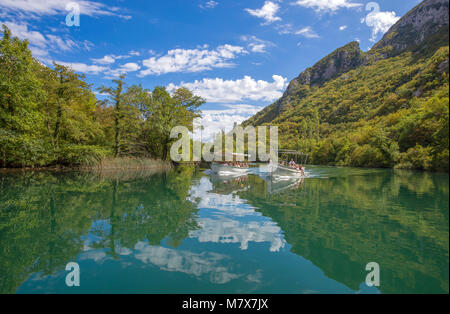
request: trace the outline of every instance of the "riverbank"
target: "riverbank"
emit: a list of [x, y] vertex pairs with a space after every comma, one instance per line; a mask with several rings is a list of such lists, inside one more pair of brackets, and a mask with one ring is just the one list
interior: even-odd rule
[[107, 158], [100, 160], [97, 164], [82, 166], [70, 166], [56, 165], [44, 167], [34, 167], [12, 168], [0, 168], [0, 173], [5, 173], [23, 171], [72, 171], [77, 170], [97, 172], [104, 171], [117, 171], [140, 170], [159, 170], [164, 171], [172, 169], [173, 165], [170, 161], [165, 161], [157, 159], [145, 158], [123, 157], [119, 157], [117, 158]]

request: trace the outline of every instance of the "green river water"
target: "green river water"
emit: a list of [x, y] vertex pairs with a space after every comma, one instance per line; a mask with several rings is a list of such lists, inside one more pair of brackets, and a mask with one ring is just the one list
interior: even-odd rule
[[[308, 178], [276, 180], [256, 173], [237, 178], [218, 176], [183, 166], [165, 174], [133, 173], [115, 173], [91, 174], [80, 172], [28, 172], [0, 174], [0, 293], [449, 293], [449, 175], [443, 174], [385, 170], [320, 167], [310, 166]], [[68, 287], [65, 282], [68, 262], [77, 262], [80, 268], [80, 287]], [[376, 262], [380, 267], [380, 286], [366, 286], [366, 264]]]

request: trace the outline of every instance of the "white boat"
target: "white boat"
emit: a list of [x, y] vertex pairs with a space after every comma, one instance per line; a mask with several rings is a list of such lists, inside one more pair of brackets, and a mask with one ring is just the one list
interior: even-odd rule
[[289, 167], [281, 165], [282, 164], [268, 163], [270, 164], [266, 165], [260, 167], [260, 171], [269, 175], [276, 176], [305, 176], [303, 172], [302, 171], [292, 167]]
[[277, 166], [272, 173], [282, 175], [289, 175], [302, 176], [304, 172], [293, 167], [289, 167], [281, 165], [277, 165]]
[[228, 165], [224, 164], [216, 163], [212, 163], [211, 165], [211, 169], [213, 173], [220, 174], [234, 174], [232, 173], [240, 174], [244, 174], [248, 173], [249, 169], [250, 168], [242, 168]]

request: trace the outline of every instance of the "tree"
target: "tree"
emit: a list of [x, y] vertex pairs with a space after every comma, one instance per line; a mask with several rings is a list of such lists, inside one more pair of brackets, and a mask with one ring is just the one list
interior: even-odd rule
[[185, 88], [181, 88], [175, 91], [172, 96], [168, 93], [164, 87], [156, 87], [152, 93], [152, 103], [153, 113], [150, 120], [159, 137], [162, 150], [161, 157], [163, 160], [167, 160], [170, 145], [172, 141], [170, 137], [170, 132], [172, 128], [179, 125], [188, 127], [189, 130], [193, 131], [193, 120], [201, 115], [198, 108], [205, 103], [204, 99], [195, 95]]
[[124, 115], [122, 106], [123, 98], [123, 88], [125, 84], [124, 79], [126, 75], [121, 75], [118, 80], [113, 80], [117, 87], [107, 87], [103, 86], [99, 89], [100, 93], [104, 93], [109, 95], [109, 99], [105, 101], [112, 104], [114, 109], [114, 156], [118, 157], [120, 152], [121, 138], [121, 130], [123, 125], [123, 121]]

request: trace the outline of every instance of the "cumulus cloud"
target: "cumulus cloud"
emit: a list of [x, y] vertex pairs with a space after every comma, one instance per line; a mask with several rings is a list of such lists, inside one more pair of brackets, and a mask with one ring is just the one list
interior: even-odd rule
[[271, 46], [275, 46], [272, 42], [263, 40], [260, 39], [255, 36], [241, 36], [241, 40], [248, 43], [247, 47], [249, 51], [257, 53], [267, 53], [266, 49]]
[[167, 90], [172, 91], [181, 86], [189, 89], [195, 93], [195, 94], [205, 98], [209, 102], [217, 103], [238, 102], [245, 100], [260, 101], [265, 101], [270, 102], [282, 96], [282, 92], [285, 88], [287, 83], [287, 78], [277, 75], [272, 75], [273, 82], [269, 82], [262, 80], [256, 80], [249, 76], [244, 76], [244, 78], [235, 80], [225, 80], [221, 78], [197, 80], [193, 82], [187, 83], [182, 82], [179, 86], [170, 83]]
[[87, 74], [93, 74], [95, 75], [105, 71], [109, 69], [108, 68], [103, 66], [95, 65], [88, 65], [84, 63], [71, 62], [55, 61], [56, 63], [70, 68], [77, 72], [81, 72]]
[[202, 110], [202, 117], [194, 120], [194, 125], [197, 126], [202, 125], [204, 129], [201, 131], [196, 126], [193, 136], [194, 140], [200, 140], [200, 138], [205, 142], [212, 141], [215, 134], [219, 133], [222, 129], [226, 132], [231, 131], [235, 123], [240, 124], [264, 108], [262, 107], [244, 104], [230, 104], [221, 106], [225, 109], [209, 110]]
[[118, 77], [123, 74], [126, 74], [130, 72], [134, 72], [138, 71], [141, 67], [136, 63], [131, 62], [122, 65], [115, 69], [107, 70], [105, 74], [106, 74], [106, 78], [114, 78]]
[[[33, 17], [37, 17], [47, 15], [56, 15], [67, 14], [66, 5], [74, 0], [47, 0], [43, 1], [29, 0], [0, 0], [0, 8], [10, 13], [16, 13], [18, 12], [31, 15]], [[120, 14], [123, 10], [117, 7], [110, 7], [102, 3], [91, 1], [83, 0], [81, 1], [76, 1], [80, 8], [80, 12], [82, 15], [95, 16], [115, 16], [127, 19], [132, 18], [128, 15], [124, 15]]]
[[275, 3], [270, 1], [266, 1], [261, 9], [245, 9], [248, 13], [259, 18], [261, 18], [265, 20], [264, 24], [268, 24], [277, 21], [281, 21], [281, 18], [277, 16], [277, 12], [279, 11], [280, 7], [279, 5]]
[[116, 60], [114, 56], [112, 55], [106, 55], [102, 58], [98, 59], [91, 59], [93, 62], [101, 64], [110, 64], [115, 63]]
[[143, 77], [149, 75], [159, 75], [167, 73], [182, 72], [198, 72], [218, 68], [231, 67], [235, 65], [229, 61], [239, 56], [237, 55], [248, 53], [243, 47], [226, 44], [218, 47], [214, 50], [203, 49], [179, 49], [169, 50], [166, 55], [159, 57], [152, 57], [143, 61], [145, 69], [140, 72], [138, 76]]
[[360, 3], [356, 3], [351, 0], [297, 0], [296, 2], [292, 3], [293, 5], [300, 6], [313, 9], [319, 13], [332, 13], [337, 11], [343, 8], [357, 8], [363, 5]]
[[295, 33], [296, 35], [300, 35], [307, 38], [319, 38], [319, 36], [310, 26], [306, 26], [308, 27], [305, 27], [296, 31]]
[[397, 22], [400, 18], [394, 11], [390, 12], [386, 11], [385, 12], [381, 11], [371, 11], [366, 17], [361, 20], [362, 23], [366, 23], [366, 25], [372, 28], [372, 34], [370, 40], [371, 42], [375, 42], [377, 38], [378, 34], [383, 34], [387, 32], [391, 26]]

